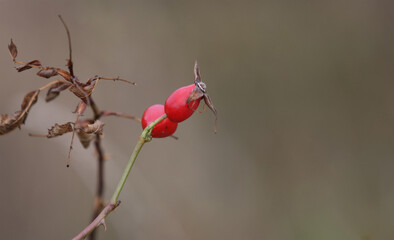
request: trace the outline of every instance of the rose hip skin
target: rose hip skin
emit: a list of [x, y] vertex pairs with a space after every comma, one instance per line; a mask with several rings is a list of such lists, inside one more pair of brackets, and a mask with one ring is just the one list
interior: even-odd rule
[[185, 120], [191, 116], [198, 107], [200, 102], [201, 98], [190, 102], [188, 108], [187, 101], [189, 97], [196, 85], [192, 84], [187, 86], [180, 88], [174, 91], [167, 99], [165, 103], [165, 112], [170, 120], [177, 123], [181, 122]]
[[[162, 138], [170, 136], [176, 131], [177, 127], [178, 124], [169, 120], [170, 119], [166, 118], [154, 126], [152, 130], [151, 135], [153, 138]], [[144, 129], [150, 124], [156, 120], [156, 119], [165, 114], [164, 107], [162, 104], [157, 104], [151, 106], [146, 109], [142, 117], [141, 124], [142, 122], [142, 128]]]

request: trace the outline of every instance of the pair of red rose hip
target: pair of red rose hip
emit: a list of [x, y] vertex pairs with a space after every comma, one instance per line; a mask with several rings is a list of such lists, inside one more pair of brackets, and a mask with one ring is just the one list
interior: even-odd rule
[[[148, 107], [145, 111], [142, 117], [142, 128], [144, 129], [162, 115], [167, 114], [167, 118], [163, 120], [153, 127], [151, 134], [152, 138], [161, 138], [173, 135], [177, 128], [178, 123], [183, 121], [190, 117], [197, 109], [202, 98], [203, 98], [208, 107], [213, 111], [216, 118], [217, 113], [209, 97], [206, 93], [206, 85], [201, 80], [197, 61], [196, 60], [194, 69], [195, 79], [195, 83], [175, 90], [167, 99], [164, 105], [158, 104]], [[216, 119], [215, 121], [215, 134], [216, 132]]]

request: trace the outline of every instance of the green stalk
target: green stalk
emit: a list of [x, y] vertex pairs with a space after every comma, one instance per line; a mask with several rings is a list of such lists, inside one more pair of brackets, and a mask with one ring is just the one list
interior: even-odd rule
[[132, 153], [125, 169], [114, 193], [111, 199], [110, 203], [112, 204], [116, 204], [118, 200], [120, 194], [126, 181], [129, 174], [138, 155], [141, 149], [145, 143], [151, 141], [151, 137], [150, 134], [154, 126], [166, 118], [167, 118], [167, 114], [164, 114], [149, 125], [145, 128], [140, 136], [136, 145], [133, 152]]

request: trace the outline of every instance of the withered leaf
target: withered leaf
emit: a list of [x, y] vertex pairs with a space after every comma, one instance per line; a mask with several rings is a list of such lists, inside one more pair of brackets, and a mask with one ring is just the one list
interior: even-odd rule
[[69, 84], [60, 82], [50, 87], [47, 93], [45, 101], [48, 102], [54, 99], [59, 95], [61, 91], [65, 90], [71, 85]]
[[71, 86], [69, 90], [86, 103], [87, 103], [87, 99], [86, 98], [90, 96], [95, 86], [95, 82], [93, 82], [89, 85], [84, 84], [77, 82], [77, 83]]
[[15, 44], [14, 45], [12, 38], [11, 41], [9, 45], [8, 46], [9, 52], [13, 60], [15, 60], [15, 59], [17, 56], [17, 48]]
[[28, 113], [30, 109], [36, 102], [38, 97], [39, 91], [40, 90], [35, 90], [37, 91], [32, 91], [30, 92], [25, 96], [21, 105], [21, 110], [16, 111], [11, 117], [6, 114], [1, 115], [0, 122], [0, 135], [3, 135], [10, 132], [24, 123], [27, 117]]
[[49, 78], [53, 76], [56, 76], [58, 73], [56, 69], [51, 67], [49, 68], [41, 69], [41, 70], [37, 72], [37, 75], [45, 78]]
[[83, 132], [77, 131], [77, 135], [81, 143], [84, 148], [88, 148], [90, 144], [90, 143], [93, 139], [95, 137], [94, 134], [87, 134]]
[[90, 121], [86, 121], [80, 122], [77, 123], [76, 128], [77, 135], [80, 141], [84, 148], [87, 148], [92, 140], [93, 140], [96, 134], [102, 135], [101, 134], [103, 133], [103, 129], [104, 123], [99, 120], [96, 120], [95, 122], [91, 124]]
[[75, 111], [75, 113], [79, 114], [77, 115], [82, 115], [85, 110], [87, 105], [86, 104], [85, 102], [81, 101], [78, 105]]
[[66, 80], [70, 82], [72, 81], [71, 78], [71, 77], [70, 73], [59, 68], [56, 69], [58, 74], [60, 75]]
[[85, 127], [82, 130], [87, 133], [92, 134], [100, 134], [100, 136], [103, 132], [103, 128], [104, 124], [102, 121], [98, 120], [96, 120], [93, 124], [89, 124]]
[[17, 71], [20, 72], [25, 70], [33, 68], [31, 67], [34, 66], [41, 66], [41, 64], [39, 60], [34, 60], [30, 62], [20, 66], [16, 67]]
[[33, 104], [36, 103], [38, 95], [40, 91], [38, 90], [34, 90], [36, 91], [32, 91], [25, 95], [25, 96], [21, 105], [22, 110], [24, 110], [28, 111]]
[[60, 125], [56, 123], [51, 129], [48, 129], [48, 133], [47, 137], [50, 138], [62, 135], [66, 133], [71, 132], [73, 131], [73, 127], [71, 122], [70, 122]]

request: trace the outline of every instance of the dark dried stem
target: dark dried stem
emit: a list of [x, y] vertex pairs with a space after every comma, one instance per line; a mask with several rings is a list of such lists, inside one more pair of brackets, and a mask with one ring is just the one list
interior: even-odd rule
[[71, 38], [69, 30], [65, 22], [61, 16], [62, 15], [58, 15], [59, 18], [64, 26], [65, 29], [67, 34], [68, 39], [69, 51], [69, 59], [67, 65], [69, 69], [70, 75], [74, 78], [73, 66], [72, 57], [72, 53]]
[[89, 96], [90, 106], [92, 109], [94, 116], [94, 120], [98, 120], [101, 116], [101, 113], [99, 109], [93, 100], [91, 96]]
[[[94, 202], [94, 206], [92, 218], [94, 222], [94, 220], [99, 214], [102, 209], [103, 205], [104, 182], [104, 156], [103, 149], [101, 143], [101, 139], [99, 134], [96, 134], [95, 139], [95, 147], [97, 154], [98, 165], [97, 184], [96, 194]], [[91, 96], [89, 96], [90, 108], [91, 106], [94, 116], [94, 120], [98, 120], [101, 116], [101, 113], [99, 109]], [[90, 239], [92, 240], [96, 239], [96, 233], [95, 229], [93, 229], [90, 234]]]
[[[95, 148], [99, 157], [97, 157], [98, 163], [97, 185], [97, 186], [93, 209], [92, 219], [94, 222], [94, 220], [99, 214], [103, 207], [103, 203], [104, 181], [104, 156], [103, 151], [101, 145], [101, 139], [99, 134], [96, 134], [95, 141]], [[92, 240], [96, 239], [96, 230], [94, 229], [90, 234], [90, 239]]]

